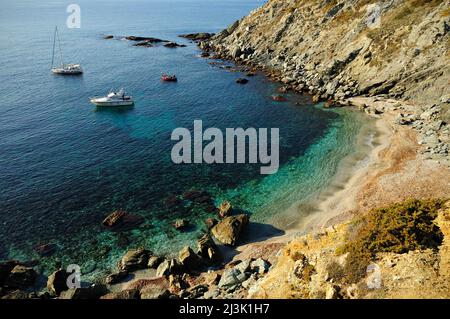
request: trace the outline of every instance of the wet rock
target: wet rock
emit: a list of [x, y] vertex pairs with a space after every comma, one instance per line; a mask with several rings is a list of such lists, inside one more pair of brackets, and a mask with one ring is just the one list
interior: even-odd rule
[[105, 218], [102, 223], [104, 226], [111, 227], [116, 226], [122, 219], [122, 218], [128, 213], [122, 210], [117, 210], [112, 213]]
[[15, 289], [16, 288], [20, 289], [29, 287], [34, 285], [37, 275], [36, 271], [32, 267], [27, 267], [20, 265], [16, 265], [11, 271], [5, 281], [4, 285], [6, 287]]
[[59, 269], [53, 273], [48, 277], [47, 284], [47, 288], [50, 293], [54, 296], [58, 296], [62, 293], [61, 292], [69, 289], [67, 285], [67, 280], [70, 275], [69, 273], [62, 269]]
[[213, 36], [214, 36], [214, 33], [210, 33], [202, 32], [201, 33], [197, 33], [183, 34], [178, 36], [184, 38], [185, 38], [196, 41], [203, 41], [209, 39]]
[[201, 266], [201, 258], [196, 254], [194, 252], [190, 247], [186, 246], [179, 253], [179, 261], [182, 267], [187, 270], [192, 270], [196, 269]]
[[176, 195], [172, 195], [168, 197], [164, 200], [164, 206], [169, 209], [172, 209], [178, 207], [182, 205], [182, 201]]
[[132, 36], [128, 36], [124, 39], [131, 41], [134, 41], [150, 43], [156, 43], [165, 42], [169, 42], [169, 41], [156, 38], [152, 37], [148, 37]]
[[112, 35], [107, 35], [102, 38], [104, 39], [112, 39], [115, 37]]
[[176, 230], [181, 230], [179, 231], [186, 229], [186, 228], [189, 224], [187, 220], [183, 219], [178, 219], [180, 220], [176, 220], [173, 225]]
[[170, 42], [165, 44], [164, 43], [164, 47], [169, 48], [176, 48], [181, 47], [185, 47], [187, 46], [183, 44], [179, 44], [175, 42]]
[[119, 272], [108, 275], [105, 279], [105, 283], [109, 285], [112, 285], [118, 283], [122, 281], [129, 275], [128, 271], [119, 271]]
[[125, 212], [127, 211], [119, 210], [115, 211], [109, 215], [103, 220], [102, 224], [106, 227], [110, 228], [114, 230], [118, 230], [123, 231], [132, 229], [138, 226], [144, 222], [144, 220], [142, 216], [132, 214]]
[[237, 241], [239, 236], [244, 228], [245, 228], [249, 221], [249, 217], [245, 214], [234, 216], [230, 216], [226, 217], [220, 221], [217, 225], [213, 227], [211, 231], [213, 235], [217, 240], [226, 245], [234, 246]]
[[125, 271], [132, 271], [145, 268], [147, 267], [148, 259], [151, 254], [151, 252], [145, 249], [141, 248], [137, 249], [132, 249], [127, 252], [122, 258], [119, 265], [120, 270]]
[[157, 269], [159, 265], [160, 265], [163, 260], [161, 257], [155, 256], [151, 256], [148, 261], [147, 267], [151, 269]]
[[205, 221], [205, 225], [206, 225], [208, 229], [210, 229], [215, 226], [218, 222], [216, 219], [212, 218], [207, 218]]
[[169, 281], [165, 278], [154, 278], [156, 279], [148, 280], [146, 283], [140, 290], [140, 298], [143, 299], [161, 299], [168, 298], [170, 295], [169, 287], [170, 285]]
[[248, 79], [242, 78], [238, 78], [236, 81], [237, 84], [244, 84], [248, 83]]
[[139, 42], [133, 45], [133, 46], [138, 47], [153, 47], [153, 43], [151, 42], [145, 41], [141, 41], [143, 42]]
[[231, 216], [233, 211], [231, 203], [228, 201], [223, 201], [219, 207], [219, 217], [222, 218], [229, 216]]
[[98, 284], [94, 284], [90, 286], [83, 288], [72, 288], [65, 291], [61, 292], [60, 297], [60, 299], [98, 299], [102, 296], [107, 295], [108, 291], [105, 285]]
[[100, 297], [100, 299], [115, 300], [131, 300], [140, 299], [140, 292], [136, 289], [128, 289], [118, 292], [112, 292]]
[[203, 58], [207, 58], [211, 55], [207, 52], [203, 52], [199, 55]]

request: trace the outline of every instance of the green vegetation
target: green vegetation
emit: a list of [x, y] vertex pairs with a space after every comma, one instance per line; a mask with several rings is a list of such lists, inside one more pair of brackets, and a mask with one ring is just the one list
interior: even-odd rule
[[435, 249], [442, 243], [443, 235], [440, 229], [434, 222], [438, 211], [441, 207], [444, 201], [439, 199], [432, 200], [410, 200], [387, 207], [370, 211], [364, 218], [360, 219], [355, 223], [354, 228], [347, 243], [338, 253], [349, 253], [343, 271], [345, 275], [341, 280], [349, 283], [353, 283], [358, 281], [365, 276], [367, 265], [375, 258], [376, 254], [382, 252], [405, 253], [412, 250], [432, 248]]

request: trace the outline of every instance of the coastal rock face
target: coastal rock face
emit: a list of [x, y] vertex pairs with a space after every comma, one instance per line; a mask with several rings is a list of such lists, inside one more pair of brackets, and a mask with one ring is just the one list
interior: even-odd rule
[[190, 247], [186, 246], [179, 253], [179, 261], [181, 266], [186, 270], [193, 270], [198, 268], [201, 264], [201, 259]]
[[316, 0], [294, 1], [272, 0], [212, 38], [201, 43], [202, 48], [215, 50], [220, 56], [244, 62], [283, 74], [279, 79], [296, 89], [307, 91], [324, 99], [341, 99], [362, 94], [373, 95], [387, 95], [394, 98], [409, 99], [423, 103], [440, 103], [450, 92], [448, 81], [450, 74], [450, 65], [448, 61], [450, 18], [448, 13], [449, 1], [418, 1], [412, 2], [408, 0], [371, 2], [363, 0], [352, 0], [330, 1]]
[[235, 216], [230, 216], [226, 217], [220, 221], [217, 225], [212, 228], [211, 231], [215, 238], [225, 245], [234, 246], [241, 232], [249, 222], [249, 218], [248, 215], [243, 214]]
[[5, 286], [9, 288], [24, 288], [32, 286], [35, 282], [37, 277], [37, 273], [33, 268], [27, 267], [20, 265], [16, 265], [11, 271], [5, 281]]

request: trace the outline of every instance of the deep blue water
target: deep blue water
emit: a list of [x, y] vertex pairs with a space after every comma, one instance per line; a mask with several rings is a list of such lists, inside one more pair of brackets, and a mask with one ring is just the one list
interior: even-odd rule
[[[201, 209], [179, 211], [165, 208], [164, 200], [192, 188], [209, 191], [218, 203], [224, 199], [249, 212], [255, 221], [268, 222], [295, 201], [300, 201], [325, 186], [335, 172], [339, 161], [353, 150], [354, 138], [360, 127], [361, 118], [351, 112], [331, 112], [312, 106], [309, 98], [291, 95], [288, 103], [275, 103], [269, 98], [278, 88], [259, 74], [244, 86], [237, 85], [234, 79], [243, 75], [211, 66], [208, 60], [199, 58], [196, 45], [176, 36], [180, 34], [199, 31], [217, 32], [260, 5], [263, 1], [247, 0], [188, 0], [76, 1], [81, 7], [81, 29], [65, 28], [66, 7], [72, 1], [19, 1], [3, 2], [0, 14], [0, 84], [2, 95], [0, 113], [0, 258], [37, 259], [34, 246], [44, 243], [57, 244], [54, 256], [42, 259], [41, 264], [51, 270], [54, 260], [83, 265], [85, 271], [100, 271], [111, 266], [127, 248], [142, 245], [162, 253], [172, 252], [194, 239], [202, 230], [203, 218], [214, 215]], [[172, 130], [177, 127], [192, 128], [194, 119], [202, 119], [204, 127], [280, 127], [280, 170], [276, 175], [264, 176], [259, 174], [259, 165], [174, 165], [170, 158]], [[59, 25], [66, 62], [81, 63], [86, 72], [80, 77], [53, 76], [50, 69], [54, 25]], [[88, 98], [124, 86], [136, 99], [136, 107], [122, 110], [98, 110], [88, 103]], [[144, 217], [146, 222], [137, 229], [120, 233], [103, 229], [100, 222], [109, 212], [121, 208]], [[144, 48], [132, 47], [128, 41], [101, 39], [104, 34], [151, 36], [187, 44], [185, 48], [170, 49], [162, 47]], [[181, 234], [172, 229], [171, 222], [180, 217], [188, 218], [196, 226], [193, 231]], [[176, 84], [160, 83], [160, 72], [175, 72], [180, 80]]]

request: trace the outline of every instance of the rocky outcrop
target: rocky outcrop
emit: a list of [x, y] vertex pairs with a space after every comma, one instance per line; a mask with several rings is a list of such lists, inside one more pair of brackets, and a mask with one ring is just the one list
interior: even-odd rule
[[234, 216], [228, 216], [223, 219], [216, 225], [211, 229], [211, 232], [216, 239], [222, 243], [226, 245], [233, 246], [235, 245], [243, 229], [245, 228], [249, 221], [249, 217], [245, 214]]
[[297, 91], [305, 91], [324, 99], [342, 99], [363, 94], [371, 96], [380, 95], [423, 103], [441, 103], [442, 98], [450, 93], [448, 83], [450, 68], [447, 59], [449, 44], [450, 17], [448, 13], [448, 1], [411, 2], [406, 0], [378, 2], [374, 4], [363, 0], [352, 1], [348, 0], [335, 1], [309, 0], [299, 3], [294, 1], [272, 0], [212, 38], [201, 43], [200, 47], [206, 50], [214, 50], [219, 56], [260, 67], [273, 73], [275, 78], [287, 84]]
[[180, 35], [180, 37], [196, 41], [202, 41], [210, 39], [210, 38], [215, 35], [212, 33], [208, 33], [202, 32], [204, 33], [196, 33], [186, 34]]

